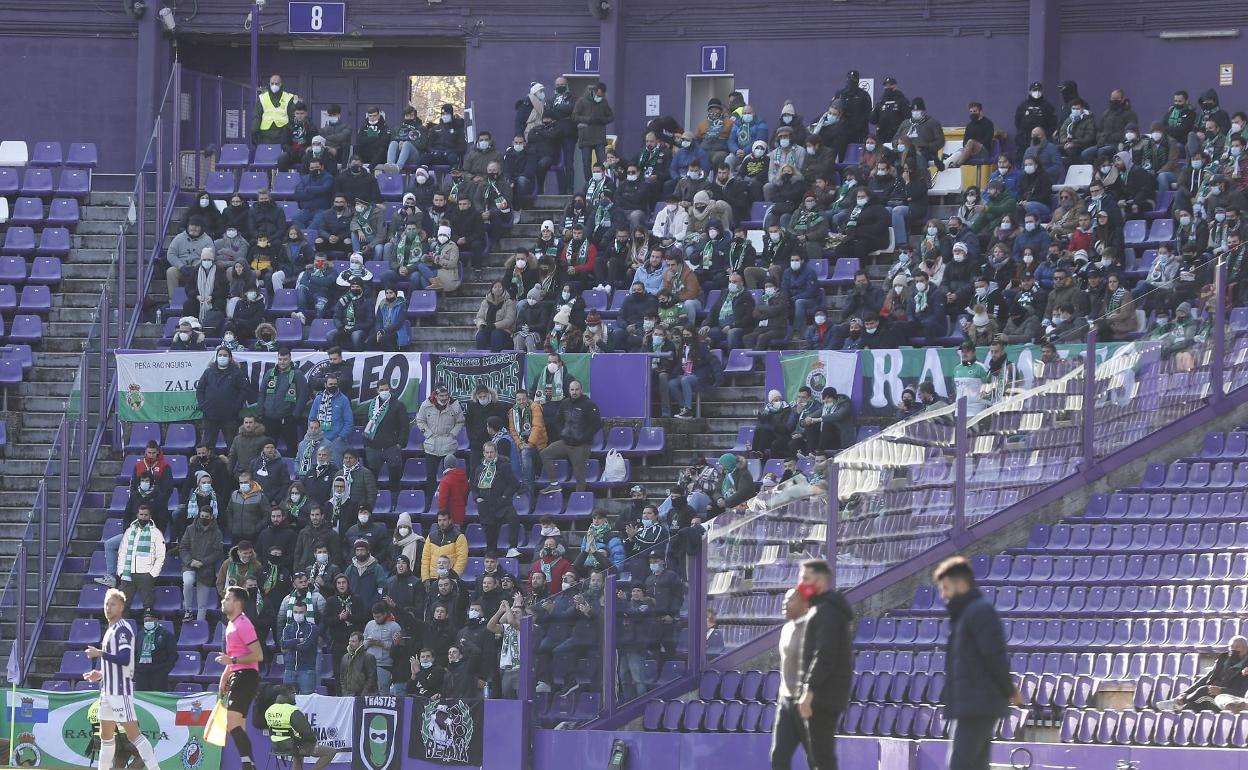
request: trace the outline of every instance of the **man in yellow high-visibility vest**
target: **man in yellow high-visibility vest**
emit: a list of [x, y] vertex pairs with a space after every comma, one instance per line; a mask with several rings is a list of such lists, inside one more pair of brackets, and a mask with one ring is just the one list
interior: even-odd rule
[[281, 144], [285, 134], [285, 128], [293, 118], [293, 105], [300, 100], [295, 94], [283, 90], [282, 77], [274, 73], [270, 78], [267, 92], [260, 92], [253, 108], [252, 131], [252, 144]]

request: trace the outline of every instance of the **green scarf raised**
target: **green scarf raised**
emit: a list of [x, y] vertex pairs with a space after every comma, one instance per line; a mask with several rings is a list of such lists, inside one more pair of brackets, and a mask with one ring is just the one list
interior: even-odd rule
[[497, 471], [497, 461], [487, 461], [483, 460], [480, 469], [477, 487], [480, 489], [487, 489], [491, 488]]

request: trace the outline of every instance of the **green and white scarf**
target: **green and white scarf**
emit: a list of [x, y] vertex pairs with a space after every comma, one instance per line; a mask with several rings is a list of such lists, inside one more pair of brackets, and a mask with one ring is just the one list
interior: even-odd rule
[[578, 267], [586, 264], [588, 257], [588, 250], [589, 244], [588, 239], [583, 239], [578, 246], [574, 241], [567, 243], [567, 252], [566, 261], [570, 267]]
[[[291, 374], [283, 400], [287, 403], [294, 404], [297, 400], [297, 392], [295, 378], [293, 375], [293, 367], [285, 373]], [[266, 395], [273, 395], [277, 389], [279, 370], [276, 366], [270, 370], [266, 383], [265, 388]]]
[[732, 473], [725, 473], [720, 484], [721, 495], [725, 500], [729, 499], [735, 494], [737, 486], [736, 481]]
[[517, 405], [512, 408], [512, 417], [517, 430], [518, 435], [523, 439], [527, 439], [531, 432], [533, 427], [533, 413], [531, 404], [524, 407]]
[[491, 489], [497, 470], [497, 461], [487, 461], [483, 460], [481, 466], [480, 473], [477, 485], [479, 489]]
[[375, 230], [369, 222], [372, 211], [372, 207], [366, 207], [364, 211], [355, 213], [355, 220], [364, 238], [372, 239]]
[[[194, 521], [198, 515], [200, 509], [199, 500], [199, 494], [198, 491], [191, 493], [187, 502], [187, 520]], [[210, 494], [210, 501], [209, 506], [215, 521], [218, 517], [218, 504], [215, 489]]]
[[390, 402], [376, 397], [369, 405], [369, 418], [363, 430], [364, 436], [370, 440], [374, 438], [379, 427], [382, 421], [387, 414]]
[[127, 550], [128, 558], [123, 566], [121, 576], [123, 580], [130, 580], [132, 576], [131, 568], [136, 556], [146, 556], [152, 553], [152, 543], [151, 532], [153, 528], [150, 524], [146, 526], [132, 526], [127, 530], [125, 546]]
[[332, 429], [333, 425], [333, 396], [327, 393], [322, 393], [320, 403], [317, 412], [317, 419], [322, 428], [322, 432], [328, 428]]

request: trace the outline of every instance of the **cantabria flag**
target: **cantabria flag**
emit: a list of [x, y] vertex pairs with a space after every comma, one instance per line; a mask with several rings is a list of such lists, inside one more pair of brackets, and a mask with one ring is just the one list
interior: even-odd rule
[[793, 402], [796, 398], [799, 387], [806, 386], [811, 389], [816, 400], [820, 398], [821, 391], [827, 387], [834, 387], [840, 395], [852, 396], [856, 375], [859, 357], [857, 352], [832, 351], [814, 351], [806, 353], [782, 356], [782, 365], [786, 401]]

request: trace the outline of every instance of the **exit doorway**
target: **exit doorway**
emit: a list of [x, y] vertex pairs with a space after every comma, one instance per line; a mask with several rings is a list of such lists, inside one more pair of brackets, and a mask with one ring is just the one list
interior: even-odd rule
[[731, 74], [725, 75], [687, 75], [684, 123], [686, 130], [694, 128], [705, 116], [707, 103], [713, 97], [717, 97], [726, 105], [728, 94], [735, 90], [735, 76]]

